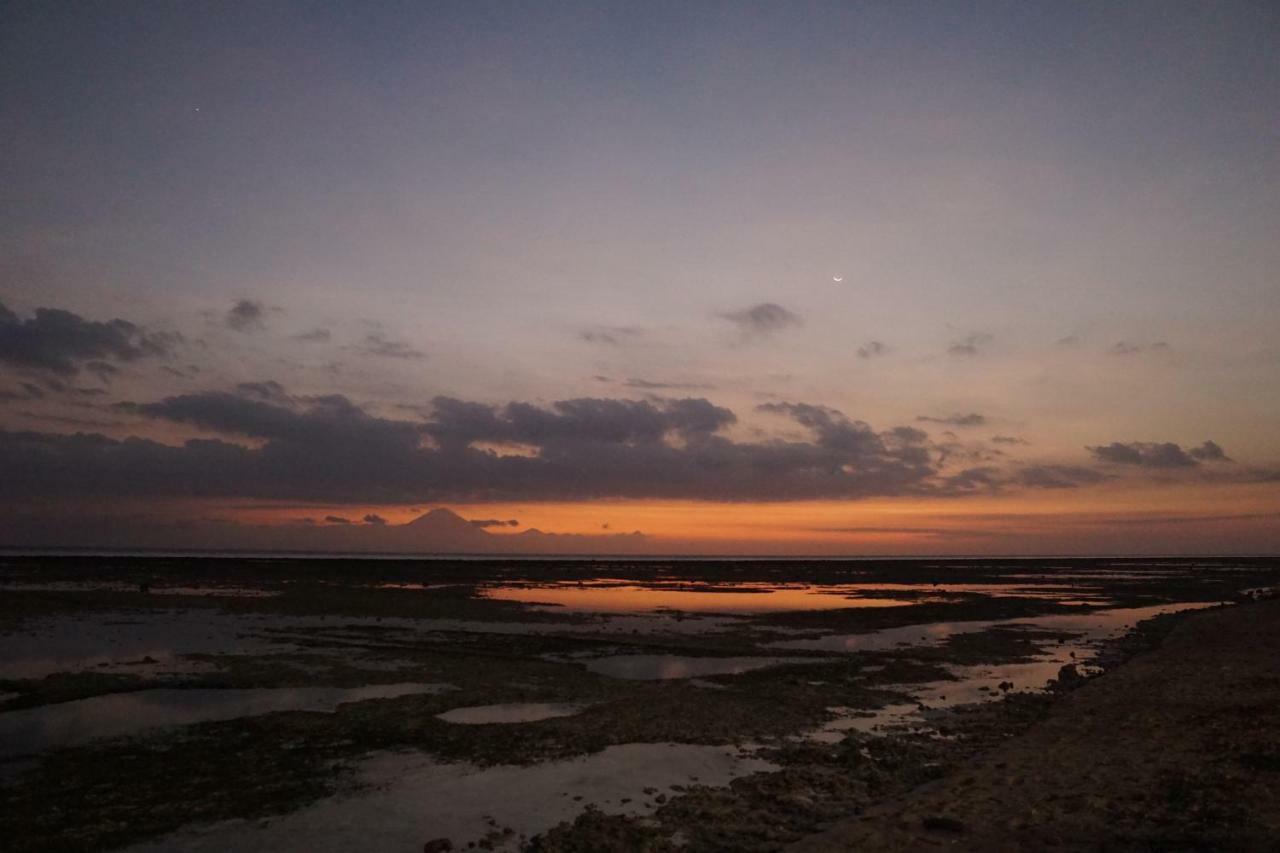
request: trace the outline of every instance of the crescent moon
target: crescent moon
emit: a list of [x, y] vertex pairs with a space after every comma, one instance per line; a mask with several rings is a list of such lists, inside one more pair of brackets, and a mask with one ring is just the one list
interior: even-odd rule
[[836, 275], [838, 276], [833, 276], [833, 281], [837, 283], [843, 282], [844, 278], [843, 276]]

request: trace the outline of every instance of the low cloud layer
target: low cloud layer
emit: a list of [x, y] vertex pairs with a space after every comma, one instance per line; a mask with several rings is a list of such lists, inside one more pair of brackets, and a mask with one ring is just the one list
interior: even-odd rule
[[116, 404], [116, 410], [136, 417], [183, 425], [220, 436], [172, 445], [139, 438], [119, 440], [95, 434], [0, 433], [0, 466], [8, 475], [0, 485], [0, 497], [205, 496], [381, 503], [500, 499], [681, 498], [735, 501], [921, 495], [959, 495], [1017, 485], [1061, 485], [1062, 476], [1052, 482], [983, 466], [956, 471], [925, 431], [904, 425], [881, 431], [829, 407], [803, 403], [769, 403], [758, 408], [791, 424], [782, 437], [742, 442], [726, 434], [738, 423], [736, 413], [702, 398], [629, 400], [578, 398], [541, 406], [521, 401], [497, 406], [447, 397], [434, 398], [419, 421], [381, 417], [340, 395], [294, 396], [276, 382], [243, 382], [233, 390], [170, 396], [154, 402]]
[[372, 333], [367, 335], [359, 349], [363, 353], [377, 357], [407, 360], [421, 360], [427, 358], [427, 354], [405, 342], [390, 339], [379, 333]]
[[633, 377], [625, 379], [621, 384], [625, 387], [642, 390], [708, 390], [712, 388], [711, 384], [700, 383], [656, 381]]
[[769, 335], [804, 324], [800, 316], [778, 304], [769, 302], [755, 305], [738, 311], [723, 313], [720, 317], [734, 324], [745, 334], [754, 335]]
[[225, 318], [226, 325], [233, 330], [244, 332], [260, 327], [263, 323], [265, 312], [263, 304], [253, 300], [243, 299], [236, 302], [228, 312]]
[[1170, 349], [1169, 344], [1163, 341], [1159, 341], [1149, 344], [1139, 344], [1120, 340], [1108, 348], [1108, 354], [1122, 356], [1129, 356], [1152, 352], [1164, 351]]
[[579, 337], [585, 342], [614, 346], [618, 346], [630, 341], [640, 338], [643, 334], [643, 330], [634, 326], [597, 326], [579, 331]]
[[876, 340], [872, 340], [857, 349], [857, 353], [858, 357], [865, 360], [880, 357], [886, 355], [889, 351], [889, 347], [881, 341]]
[[1107, 463], [1157, 469], [1193, 468], [1203, 462], [1230, 461], [1221, 447], [1213, 441], [1206, 441], [1200, 445], [1184, 450], [1180, 445], [1170, 442], [1113, 442], [1107, 445], [1087, 447], [1097, 460]]
[[1016, 470], [1012, 477], [1013, 483], [1030, 488], [1055, 489], [1067, 489], [1097, 483], [1107, 479], [1106, 475], [1095, 469], [1085, 466], [1043, 464], [1026, 466]]
[[39, 308], [32, 317], [23, 320], [0, 302], [0, 362], [14, 367], [44, 371], [69, 377], [85, 370], [105, 380], [118, 371], [108, 360], [127, 362], [170, 354], [179, 339], [176, 335], [150, 332], [128, 321], [117, 319], [101, 322], [87, 320], [72, 312], [59, 309]]
[[992, 335], [985, 333], [972, 333], [961, 339], [950, 344], [948, 348], [948, 354], [958, 357], [971, 357], [979, 355], [983, 350], [993, 339]]
[[985, 425], [987, 420], [984, 416], [978, 413], [955, 413], [944, 417], [920, 416], [916, 418], [917, 422], [921, 422], [958, 427], [973, 427]]

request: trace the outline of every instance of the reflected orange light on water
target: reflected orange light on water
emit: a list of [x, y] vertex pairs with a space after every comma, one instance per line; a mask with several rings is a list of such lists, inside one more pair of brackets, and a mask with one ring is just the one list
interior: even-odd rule
[[739, 585], [729, 589], [703, 590], [657, 588], [626, 584], [605, 585], [589, 584], [582, 586], [515, 586], [486, 588], [480, 593], [487, 598], [535, 604], [548, 604], [579, 611], [627, 613], [672, 610], [706, 613], [760, 613], [781, 611], [908, 606], [916, 602], [885, 598], [862, 598], [838, 587]]

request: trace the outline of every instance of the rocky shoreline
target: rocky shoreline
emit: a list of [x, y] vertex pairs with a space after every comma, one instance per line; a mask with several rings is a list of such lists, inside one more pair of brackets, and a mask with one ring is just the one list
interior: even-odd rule
[[1280, 603], [1274, 600], [1193, 614], [1170, 622], [1172, 630], [1153, 648], [1047, 706], [1045, 716], [1021, 734], [980, 753], [938, 781], [887, 800], [819, 834], [797, 841], [791, 851], [959, 849], [970, 850], [1275, 850], [1280, 842], [1280, 655]]

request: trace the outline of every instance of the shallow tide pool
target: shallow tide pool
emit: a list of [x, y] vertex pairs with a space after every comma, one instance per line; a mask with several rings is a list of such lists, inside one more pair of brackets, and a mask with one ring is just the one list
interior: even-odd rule
[[102, 738], [130, 736], [163, 728], [261, 715], [281, 711], [333, 712], [340, 704], [418, 694], [433, 694], [453, 689], [450, 685], [403, 683], [346, 688], [326, 687], [233, 689], [154, 689], [100, 696], [0, 714], [0, 758], [33, 754], [52, 749], [78, 745]]
[[588, 756], [527, 766], [502, 765], [483, 769], [465, 763], [443, 764], [419, 753], [389, 753], [368, 759], [356, 771], [364, 791], [330, 798], [286, 816], [253, 822], [233, 822], [181, 831], [154, 842], [127, 848], [132, 853], [207, 853], [303, 850], [319, 853], [356, 850], [419, 851], [429, 841], [448, 838], [456, 851], [487, 840], [488, 849], [519, 850], [521, 839], [542, 832], [592, 806], [608, 814], [642, 815], [653, 812], [675, 785], [723, 786], [739, 776], [778, 769], [774, 765], [735, 747], [654, 743], [615, 745]]
[[584, 710], [585, 706], [579, 704], [557, 703], [509, 703], [491, 705], [460, 707], [438, 714], [437, 718], [449, 723], [474, 725], [485, 724], [511, 724], [537, 721], [574, 715]]
[[658, 680], [679, 679], [720, 675], [734, 675], [762, 668], [787, 664], [816, 662], [815, 658], [749, 657], [716, 657], [636, 654], [607, 656], [584, 662], [585, 667], [590, 671], [616, 678], [638, 680]]

